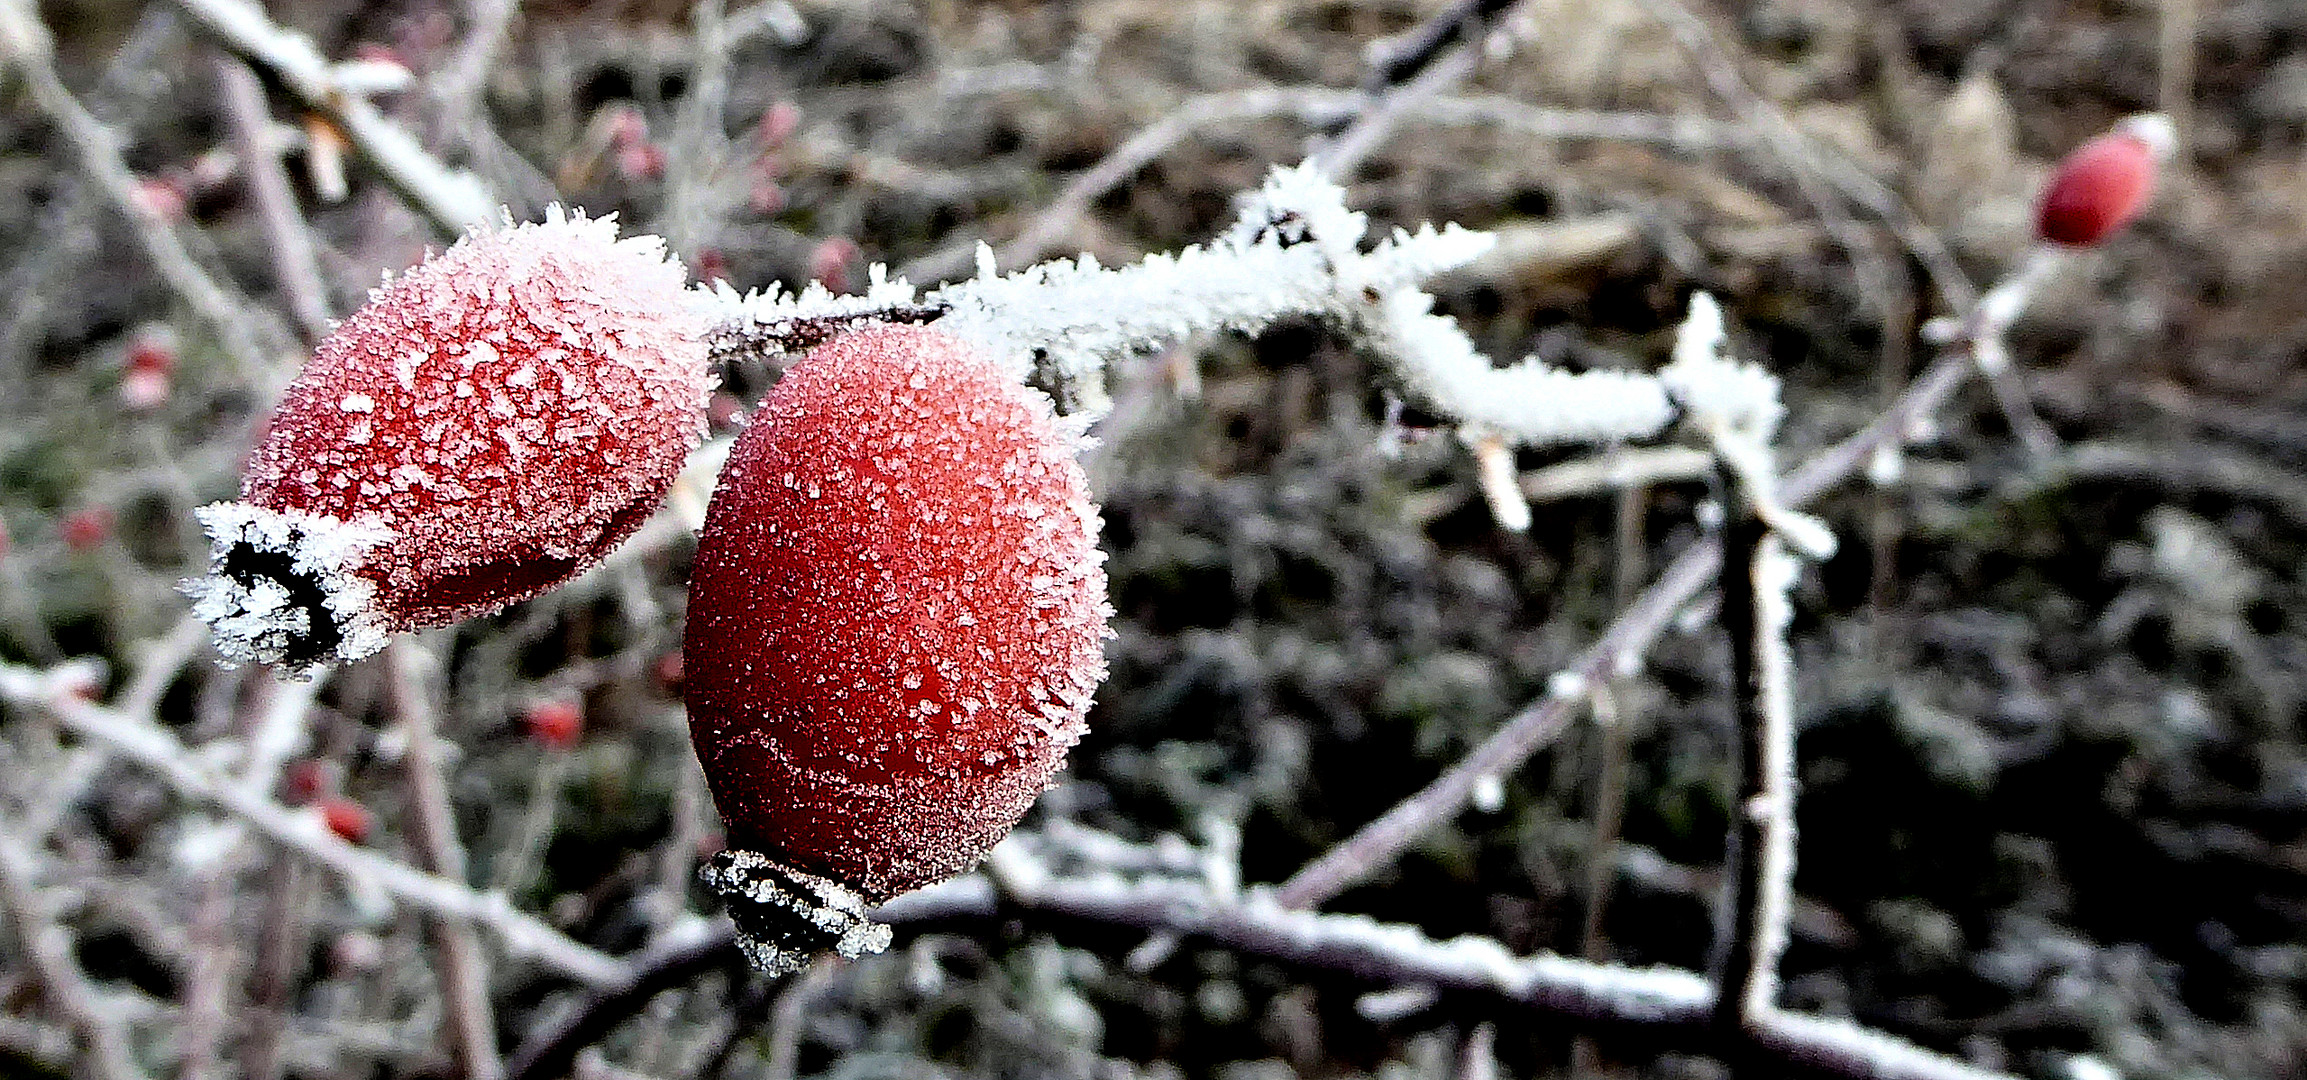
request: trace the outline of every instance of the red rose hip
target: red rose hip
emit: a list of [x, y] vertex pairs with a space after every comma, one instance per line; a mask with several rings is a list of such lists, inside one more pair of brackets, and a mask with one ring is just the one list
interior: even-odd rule
[[2127, 225], [2140, 214], [2152, 192], [2159, 164], [2173, 153], [2177, 137], [2169, 119], [2154, 113], [2126, 118], [2113, 129], [2077, 147], [2060, 164], [2045, 186], [2037, 215], [2037, 237], [2045, 242], [2072, 247], [2092, 247]]
[[369, 302], [332, 332], [291, 385], [247, 463], [241, 502], [212, 505], [200, 513], [214, 540], [211, 575], [187, 586], [227, 660], [268, 662], [299, 670], [375, 652], [391, 632], [487, 614], [566, 582], [606, 554], [655, 510], [702, 431], [705, 404], [713, 385], [703, 341], [704, 320], [687, 305], [683, 270], [652, 236], [617, 240], [613, 221], [564, 216], [555, 209], [545, 222], [475, 233], [373, 292]]
[[764, 970], [788, 970], [827, 948], [853, 957], [885, 945], [888, 932], [865, 918], [865, 907], [966, 870], [1013, 826], [1060, 768], [1105, 671], [1101, 646], [1108, 616], [1096, 513], [1074, 453], [1080, 440], [1054, 416], [1046, 398], [1018, 384], [972, 346], [931, 327], [887, 326], [844, 334], [795, 364], [755, 413], [724, 469], [695, 556], [682, 672], [693, 740], [728, 830], [730, 848], [708, 864], [705, 878], [728, 899], [749, 958]]

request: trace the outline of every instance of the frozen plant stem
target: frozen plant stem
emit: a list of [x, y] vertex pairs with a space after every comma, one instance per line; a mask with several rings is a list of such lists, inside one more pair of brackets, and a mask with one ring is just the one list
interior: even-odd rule
[[[389, 692], [405, 744], [403, 761], [411, 810], [407, 825], [418, 868], [462, 883], [466, 879], [465, 854], [455, 834], [455, 825], [437, 737], [437, 711], [430, 693], [429, 670], [435, 662], [405, 636], [385, 647]], [[433, 943], [443, 1000], [445, 1034], [456, 1073], [470, 1080], [497, 1080], [502, 1074], [488, 992], [487, 964], [469, 919], [436, 912], [426, 915], [427, 932]]]
[[45, 711], [74, 734], [156, 776], [181, 797], [228, 811], [286, 850], [352, 881], [369, 883], [421, 910], [465, 918], [494, 932], [509, 953], [530, 959], [589, 986], [612, 985], [627, 977], [624, 962], [571, 939], [538, 918], [513, 908], [501, 894], [480, 894], [461, 881], [427, 873], [350, 844], [330, 834], [316, 818], [290, 810], [237, 780], [219, 774], [171, 733], [145, 717], [127, 714], [80, 698], [73, 691], [82, 673], [71, 665], [42, 671], [0, 664], [0, 700]]
[[1774, 1008], [1777, 983], [1776, 966], [1787, 940], [1787, 917], [1793, 871], [1793, 739], [1791, 709], [1791, 661], [1785, 638], [1788, 620], [1786, 587], [1791, 578], [1791, 561], [1759, 510], [1764, 503], [1739, 470], [1726, 462], [1719, 470], [1723, 514], [1720, 622], [1730, 647], [1738, 784], [1726, 854], [1725, 898], [1718, 907], [1715, 1022], [1726, 1030], [1740, 1030]]

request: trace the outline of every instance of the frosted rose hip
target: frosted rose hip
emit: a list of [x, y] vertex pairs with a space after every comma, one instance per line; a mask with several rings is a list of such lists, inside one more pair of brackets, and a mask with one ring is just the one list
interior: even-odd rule
[[2037, 215], [2037, 236], [2046, 242], [2073, 247], [2092, 247], [2130, 223], [2146, 207], [2160, 162], [2171, 155], [2177, 138], [2168, 118], [2149, 114], [2128, 118], [2109, 131], [2077, 147], [2060, 164], [2046, 184]]
[[200, 513], [215, 542], [211, 575], [187, 587], [226, 657], [302, 668], [369, 655], [391, 632], [486, 614], [566, 582], [606, 554], [656, 508], [698, 438], [711, 386], [701, 320], [684, 301], [684, 272], [654, 237], [616, 238], [614, 222], [562, 216], [556, 208], [547, 221], [473, 234], [373, 292], [367, 304], [333, 331], [291, 385], [247, 463], [241, 502], [213, 505]]
[[968, 869], [1019, 819], [1060, 768], [1104, 672], [1101, 644], [1108, 616], [1095, 512], [1074, 454], [1079, 440], [1053, 416], [1046, 399], [1016, 383], [970, 346], [933, 328], [885, 327], [844, 334], [794, 366], [755, 413], [732, 451], [709, 511], [693, 569], [682, 673], [694, 740], [734, 849], [714, 857], [706, 876], [727, 897], [755, 964], [776, 969], [829, 947], [851, 955], [877, 948], [887, 932], [863, 919], [864, 906]]

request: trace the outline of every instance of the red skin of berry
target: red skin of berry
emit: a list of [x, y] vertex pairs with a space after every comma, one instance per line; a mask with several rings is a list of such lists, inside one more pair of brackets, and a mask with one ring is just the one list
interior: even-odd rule
[[612, 549], [654, 512], [702, 431], [704, 408], [713, 384], [702, 339], [705, 324], [683, 301], [684, 271], [652, 242], [614, 240], [612, 223], [578, 219], [473, 234], [372, 293], [370, 301], [331, 333], [289, 388], [248, 462], [242, 498], [260, 507], [352, 520], [368, 516], [396, 534], [356, 571], [377, 587], [377, 608], [398, 628], [447, 623], [492, 612], [568, 581]]
[[291, 805], [301, 805], [312, 802], [335, 787], [335, 779], [327, 763], [320, 760], [308, 758], [290, 762], [283, 768], [280, 781], [281, 799]]
[[61, 524], [60, 533], [67, 547], [74, 551], [89, 551], [102, 544], [111, 532], [113, 521], [111, 511], [103, 508], [92, 508], [76, 511], [68, 515]]
[[524, 716], [524, 724], [531, 738], [548, 749], [563, 750], [575, 745], [581, 737], [583, 728], [581, 711], [574, 703], [555, 701], [540, 703], [531, 707]]
[[1109, 614], [1095, 515], [1071, 437], [1058, 426], [1046, 399], [1020, 386], [967, 344], [928, 327], [879, 327], [838, 337], [793, 367], [755, 413], [724, 469], [695, 558], [684, 647], [684, 685], [693, 739], [734, 846], [840, 882], [871, 903], [964, 871], [1007, 832], [1059, 770], [1104, 672], [1101, 644]]
[[2037, 236], [2046, 242], [2073, 247], [2092, 247], [2129, 224], [2143, 211], [2154, 186], [2158, 158], [2153, 148], [2139, 136], [2118, 130], [2096, 137], [2073, 151], [2063, 160], [2046, 185], [2037, 213]]
[[321, 800], [319, 806], [323, 821], [328, 830], [350, 844], [363, 844], [373, 829], [373, 816], [363, 805], [341, 797], [329, 797]]

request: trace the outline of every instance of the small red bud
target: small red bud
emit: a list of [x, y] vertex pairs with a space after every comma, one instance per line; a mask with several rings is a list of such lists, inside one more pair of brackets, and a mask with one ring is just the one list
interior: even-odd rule
[[[692, 738], [735, 848], [708, 866], [708, 880], [728, 898], [752, 960], [769, 970], [800, 962], [779, 935], [819, 935], [797, 951], [829, 947], [850, 955], [876, 949], [887, 933], [864, 918], [864, 907], [969, 868], [1027, 811], [1082, 734], [1092, 692], [1104, 676], [1105, 577], [1076, 437], [1052, 413], [1049, 403], [960, 340], [928, 327], [890, 326], [843, 334], [793, 366], [754, 414], [725, 465], [695, 556], [684, 650]], [[775, 920], [808, 909], [814, 930]]]
[[130, 372], [147, 371], [165, 376], [174, 372], [178, 360], [176, 346], [171, 335], [164, 329], [152, 329], [138, 334], [130, 343], [125, 360], [126, 367]]
[[533, 704], [524, 715], [523, 722], [531, 738], [549, 750], [564, 750], [576, 745], [582, 734], [582, 716], [577, 704], [565, 701], [550, 701]]
[[667, 160], [664, 150], [655, 143], [641, 141], [619, 146], [615, 152], [615, 160], [620, 175], [628, 180], [652, 180], [663, 176]]
[[182, 221], [186, 215], [189, 198], [182, 184], [172, 179], [157, 177], [139, 179], [136, 190], [136, 199], [144, 208], [163, 221], [173, 223]]
[[825, 238], [812, 248], [808, 261], [808, 270], [811, 280], [822, 283], [829, 289], [837, 293], [851, 292], [852, 267], [862, 256], [862, 250], [854, 240], [842, 235]]
[[360, 804], [342, 796], [328, 796], [319, 800], [318, 807], [324, 825], [332, 833], [349, 843], [362, 845], [371, 834], [373, 827], [373, 816], [369, 810]]
[[123, 405], [132, 410], [141, 411], [156, 408], [167, 400], [170, 389], [170, 379], [166, 373], [148, 369], [132, 368], [123, 375], [119, 390]]
[[763, 112], [758, 123], [758, 136], [764, 149], [774, 149], [784, 144], [799, 128], [802, 118], [802, 112], [799, 106], [791, 101], [778, 101]]
[[2044, 242], [2071, 247], [2093, 247], [2134, 220], [2144, 208], [2152, 192], [2159, 163], [2172, 153], [2176, 137], [2168, 118], [2151, 114], [2126, 119], [2113, 129], [2077, 147], [2060, 164], [2045, 186], [2037, 216], [2037, 237]]
[[661, 655], [654, 666], [654, 674], [660, 686], [668, 696], [678, 698], [682, 696], [685, 684], [684, 665], [680, 651], [674, 650]]
[[70, 550], [80, 552], [89, 551], [101, 545], [111, 534], [114, 519], [111, 510], [103, 507], [91, 507], [72, 512], [65, 517], [59, 527], [61, 538]]
[[712, 386], [699, 317], [684, 294], [684, 272], [653, 236], [616, 240], [613, 221], [561, 216], [556, 207], [544, 223], [475, 233], [384, 286], [328, 337], [288, 390], [248, 463], [241, 502], [209, 506], [200, 513], [215, 542], [210, 576], [186, 586], [226, 658], [307, 667], [374, 653], [391, 632], [486, 614], [559, 585], [586, 569], [636, 529], [662, 500], [699, 436]]
[[334, 769], [330, 763], [318, 758], [304, 758], [287, 763], [282, 769], [279, 786], [281, 800], [290, 805], [306, 805], [337, 789], [338, 783]]

